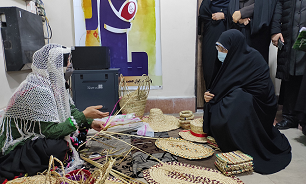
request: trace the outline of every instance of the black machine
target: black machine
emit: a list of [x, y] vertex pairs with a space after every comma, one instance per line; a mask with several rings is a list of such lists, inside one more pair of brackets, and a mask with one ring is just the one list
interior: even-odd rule
[[101, 46], [76, 46], [71, 48], [73, 66], [75, 70], [93, 70], [106, 69], [110, 68], [110, 51], [109, 47]]
[[15, 7], [0, 7], [0, 18], [2, 38], [4, 47], [5, 58], [6, 62], [6, 71], [17, 71], [27, 69], [31, 69], [25, 64], [32, 63], [32, 57], [35, 52], [45, 45], [44, 35], [43, 28], [42, 19], [40, 16], [19, 8]]
[[[118, 88], [120, 69], [116, 68], [111, 69], [97, 70], [74, 70], [72, 77], [72, 87], [73, 99], [77, 108], [82, 112], [87, 106], [103, 105], [102, 111], [111, 113], [115, 105], [119, 99]], [[119, 109], [118, 104], [114, 111], [115, 113]]]

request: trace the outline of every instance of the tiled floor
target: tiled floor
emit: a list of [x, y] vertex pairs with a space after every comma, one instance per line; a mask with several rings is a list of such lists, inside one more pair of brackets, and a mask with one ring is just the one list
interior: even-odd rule
[[[306, 136], [302, 134], [301, 129], [290, 129], [286, 130], [280, 130], [288, 139], [292, 147], [292, 160], [290, 164], [284, 169], [275, 174], [265, 175], [255, 173], [247, 175], [243, 175], [237, 176], [246, 184], [306, 184]], [[200, 116], [204, 113], [200, 111], [200, 112], [195, 113], [195, 116]], [[278, 111], [278, 115], [280, 115], [282, 111]], [[144, 178], [139, 180], [145, 182]], [[281, 117], [277, 117], [278, 122]], [[176, 113], [172, 115], [177, 116]]]

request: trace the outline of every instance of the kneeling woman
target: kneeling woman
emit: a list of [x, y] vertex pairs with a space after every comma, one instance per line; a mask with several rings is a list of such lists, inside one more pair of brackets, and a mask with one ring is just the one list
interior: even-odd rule
[[82, 127], [93, 128], [99, 132], [104, 126], [98, 121], [94, 121], [86, 118], [102, 118], [109, 115], [109, 113], [104, 113], [97, 110], [103, 106], [94, 106], [86, 108], [83, 112], [79, 112], [73, 104], [68, 93], [65, 88], [65, 84], [63, 67], [64, 53], [65, 49], [61, 46], [56, 44], [48, 44], [33, 54], [32, 71], [20, 85], [11, 98], [2, 121], [0, 119], [0, 176], [8, 179], [12, 179], [20, 174], [24, 174], [35, 175], [39, 172], [43, 172], [48, 166], [50, 156], [52, 155], [61, 160], [68, 159], [69, 151], [73, 150], [70, 159], [68, 171], [79, 167], [82, 163], [76, 151], [72, 146], [69, 135], [74, 132], [77, 134], [77, 128]]
[[227, 152], [239, 150], [253, 157], [254, 169], [257, 173], [268, 174], [275, 173], [286, 167], [291, 162], [291, 147], [286, 137], [275, 128], [273, 124], [277, 109], [277, 101], [274, 90], [274, 87], [269, 74], [269, 68], [266, 62], [259, 52], [247, 45], [245, 38], [242, 33], [236, 30], [229, 30], [222, 33], [217, 43], [217, 48], [219, 55], [219, 60], [223, 63], [215, 78], [209, 90], [204, 95], [205, 102], [204, 119], [204, 131], [215, 138], [217, 143], [223, 152]]

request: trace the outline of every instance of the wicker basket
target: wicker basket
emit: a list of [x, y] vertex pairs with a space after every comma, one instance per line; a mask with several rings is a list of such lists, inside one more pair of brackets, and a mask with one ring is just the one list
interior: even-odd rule
[[184, 129], [190, 129], [190, 122], [193, 120], [179, 120], [180, 124], [180, 127]]
[[180, 127], [184, 129], [190, 129], [190, 122], [194, 119], [194, 115], [192, 111], [188, 110], [183, 110], [185, 111], [182, 111], [178, 114], [180, 114], [180, 118], [179, 123], [180, 121]]
[[122, 109], [123, 110], [121, 110], [123, 114], [133, 113], [137, 116], [141, 117], [143, 116], [146, 105], [147, 99], [150, 89], [150, 79], [147, 75], [143, 75], [139, 81], [137, 90], [131, 92], [128, 88], [125, 78], [121, 75], [120, 78], [121, 78], [119, 86], [119, 97], [121, 97], [119, 104]]

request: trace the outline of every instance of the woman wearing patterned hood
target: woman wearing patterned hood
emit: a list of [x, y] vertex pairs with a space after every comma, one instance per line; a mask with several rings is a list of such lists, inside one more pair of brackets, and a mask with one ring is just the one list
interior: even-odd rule
[[232, 29], [222, 33], [217, 43], [218, 54], [219, 60], [223, 63], [212, 84], [209, 92], [205, 92], [204, 96], [206, 103], [204, 112], [204, 132], [212, 135], [223, 152], [227, 152], [239, 150], [253, 157], [254, 169], [257, 173], [268, 174], [275, 173], [286, 167], [291, 162], [291, 147], [285, 135], [281, 134], [278, 129], [273, 126], [274, 119], [277, 108], [277, 101], [274, 90], [274, 87], [269, 74], [269, 67], [260, 53], [256, 50], [247, 45], [244, 35], [236, 29]]
[[30, 175], [34, 175], [47, 169], [49, 161], [49, 157], [52, 155], [63, 161], [67, 158], [69, 150], [72, 151], [72, 161], [67, 171], [72, 170], [80, 166], [83, 162], [79, 157], [75, 149], [71, 143], [69, 135], [74, 132], [77, 134], [78, 127], [93, 128], [99, 132], [103, 127], [102, 123], [88, 118], [103, 118], [110, 114], [98, 111], [103, 106], [94, 106], [86, 108], [83, 112], [79, 112], [75, 107], [65, 87], [64, 71], [63, 68], [64, 53], [70, 53], [70, 50], [56, 44], [48, 44], [35, 52], [33, 56], [32, 71], [20, 85], [9, 100], [3, 120], [0, 123], [0, 176], [8, 179], [12, 179], [16, 176], [27, 173]]

